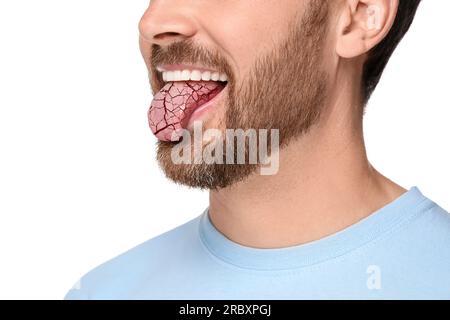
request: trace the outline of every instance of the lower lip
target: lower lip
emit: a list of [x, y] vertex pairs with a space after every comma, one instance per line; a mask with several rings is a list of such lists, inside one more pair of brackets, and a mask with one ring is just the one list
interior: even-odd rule
[[221, 98], [225, 95], [228, 88], [228, 83], [223, 90], [212, 99], [206, 103], [197, 108], [191, 115], [187, 125], [187, 129], [192, 129], [194, 124], [194, 122], [199, 121], [205, 120], [206, 116], [211, 112], [218, 103]]

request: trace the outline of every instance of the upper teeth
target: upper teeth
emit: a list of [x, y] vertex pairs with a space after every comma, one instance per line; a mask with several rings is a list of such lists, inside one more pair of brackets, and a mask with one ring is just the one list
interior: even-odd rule
[[162, 73], [163, 81], [167, 82], [180, 81], [219, 81], [224, 82], [228, 81], [228, 76], [224, 73], [206, 71], [202, 72], [198, 70], [178, 70], [174, 71], [163, 71]]

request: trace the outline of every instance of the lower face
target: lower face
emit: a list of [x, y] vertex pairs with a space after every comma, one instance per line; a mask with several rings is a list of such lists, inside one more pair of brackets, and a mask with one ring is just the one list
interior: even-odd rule
[[[319, 121], [327, 84], [325, 72], [319, 67], [323, 60], [323, 46], [326, 35], [328, 9], [325, 1], [312, 0], [300, 18], [296, 17], [289, 25], [288, 36], [282, 38], [267, 51], [257, 56], [248, 68], [247, 72], [238, 79], [229, 59], [219, 51], [198, 46], [192, 41], [177, 42], [165, 48], [153, 46], [151, 62], [153, 71], [152, 87], [160, 90], [155, 96], [149, 112], [150, 127], [159, 139], [157, 157], [159, 164], [169, 179], [184, 185], [205, 189], [216, 189], [225, 188], [243, 180], [256, 172], [260, 165], [247, 163], [241, 164], [195, 163], [193, 158], [189, 164], [175, 164], [172, 157], [173, 148], [183, 142], [177, 129], [193, 130], [194, 123], [201, 123], [203, 130], [214, 128], [223, 132], [221, 144], [225, 145], [225, 129], [257, 129], [278, 130], [280, 148], [286, 148], [289, 143], [307, 133], [310, 128]], [[212, 79], [210, 74], [200, 76], [201, 81], [191, 81], [180, 80], [180, 72], [176, 75], [155, 70], [158, 62], [170, 62], [182, 61], [216, 66], [220, 73]], [[224, 157], [227, 158], [227, 150], [223, 149]], [[245, 152], [248, 154], [248, 143]]]

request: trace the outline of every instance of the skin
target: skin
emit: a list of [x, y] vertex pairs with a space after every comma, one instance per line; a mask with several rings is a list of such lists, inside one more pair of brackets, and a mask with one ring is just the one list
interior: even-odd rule
[[[210, 65], [216, 70], [224, 70], [229, 80], [226, 86], [214, 103], [213, 107], [200, 120], [222, 132], [222, 137], [214, 139], [212, 144], [219, 149], [226, 145], [225, 129], [263, 128], [269, 131], [279, 129], [279, 147], [284, 148], [293, 139], [297, 139], [308, 131], [320, 118], [324, 102], [327, 83], [327, 73], [317, 67], [322, 65], [329, 13], [327, 2], [316, 0], [308, 4], [307, 14], [295, 18], [289, 30], [269, 52], [258, 56], [247, 73], [237, 80], [228, 61], [218, 52], [189, 41], [179, 41], [164, 47], [153, 44], [151, 63], [157, 71], [153, 73], [152, 82], [156, 94], [150, 109], [149, 120], [150, 126], [159, 121], [159, 126], [152, 128], [165, 128], [168, 119], [176, 124], [178, 119], [174, 118], [172, 110], [183, 111], [182, 107], [171, 104], [172, 94], [167, 95], [167, 89], [158, 90], [164, 83], [158, 82], [158, 66], [182, 62], [186, 64], [198, 65], [198, 63]], [[168, 178], [176, 182], [193, 187], [211, 190], [228, 187], [247, 178], [258, 169], [258, 165], [249, 163], [236, 165], [212, 163], [194, 164], [191, 158], [191, 163], [177, 164], [172, 160], [171, 153], [183, 145], [193, 147], [192, 139], [186, 139], [185, 143], [176, 143], [158, 142], [158, 162]], [[188, 97], [193, 88], [184, 82], [179, 82], [172, 92], [175, 97]], [[208, 122], [209, 116], [220, 117], [221, 126], [217, 129], [217, 122]], [[225, 156], [234, 154], [233, 150], [224, 150]], [[163, 131], [160, 138], [166, 139], [168, 133]], [[247, 152], [251, 151], [247, 144]], [[169, 83], [168, 87], [174, 86]]]
[[[209, 215], [216, 228], [231, 240], [245, 246], [260, 248], [279, 248], [310, 242], [334, 233], [355, 223], [399, 197], [406, 190], [379, 173], [370, 163], [367, 157], [363, 136], [361, 97], [361, 77], [363, 65], [368, 51], [379, 43], [389, 31], [395, 18], [398, 0], [332, 0], [329, 26], [323, 51], [321, 67], [327, 76], [327, 86], [326, 99], [320, 121], [305, 134], [280, 150], [280, 165], [278, 175], [264, 176], [254, 173], [244, 180], [225, 188], [210, 191]], [[192, 40], [203, 47], [218, 51], [227, 61], [237, 82], [245, 81], [257, 56], [267, 54], [283, 40], [293, 19], [305, 13], [311, 0], [257, 0], [253, 1], [231, 0], [152, 0], [140, 23], [140, 48], [148, 68], [152, 72], [151, 48], [154, 44], [164, 47], [179, 41]], [[225, 106], [221, 103], [217, 111], [209, 115], [204, 124], [204, 128], [219, 128], [223, 122]], [[370, 18], [368, 8], [375, 5], [379, 10], [379, 29], [367, 28], [367, 22]]]

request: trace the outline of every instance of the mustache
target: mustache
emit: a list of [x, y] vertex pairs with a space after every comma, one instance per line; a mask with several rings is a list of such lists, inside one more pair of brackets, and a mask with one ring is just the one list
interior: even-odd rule
[[228, 62], [218, 51], [206, 49], [206, 48], [194, 44], [192, 40], [187, 40], [176, 42], [165, 47], [159, 45], [153, 44], [151, 51], [151, 65], [152, 71], [156, 73], [156, 67], [162, 65], [178, 64], [199, 65], [221, 72], [226, 73], [229, 77], [232, 77], [232, 68]]

